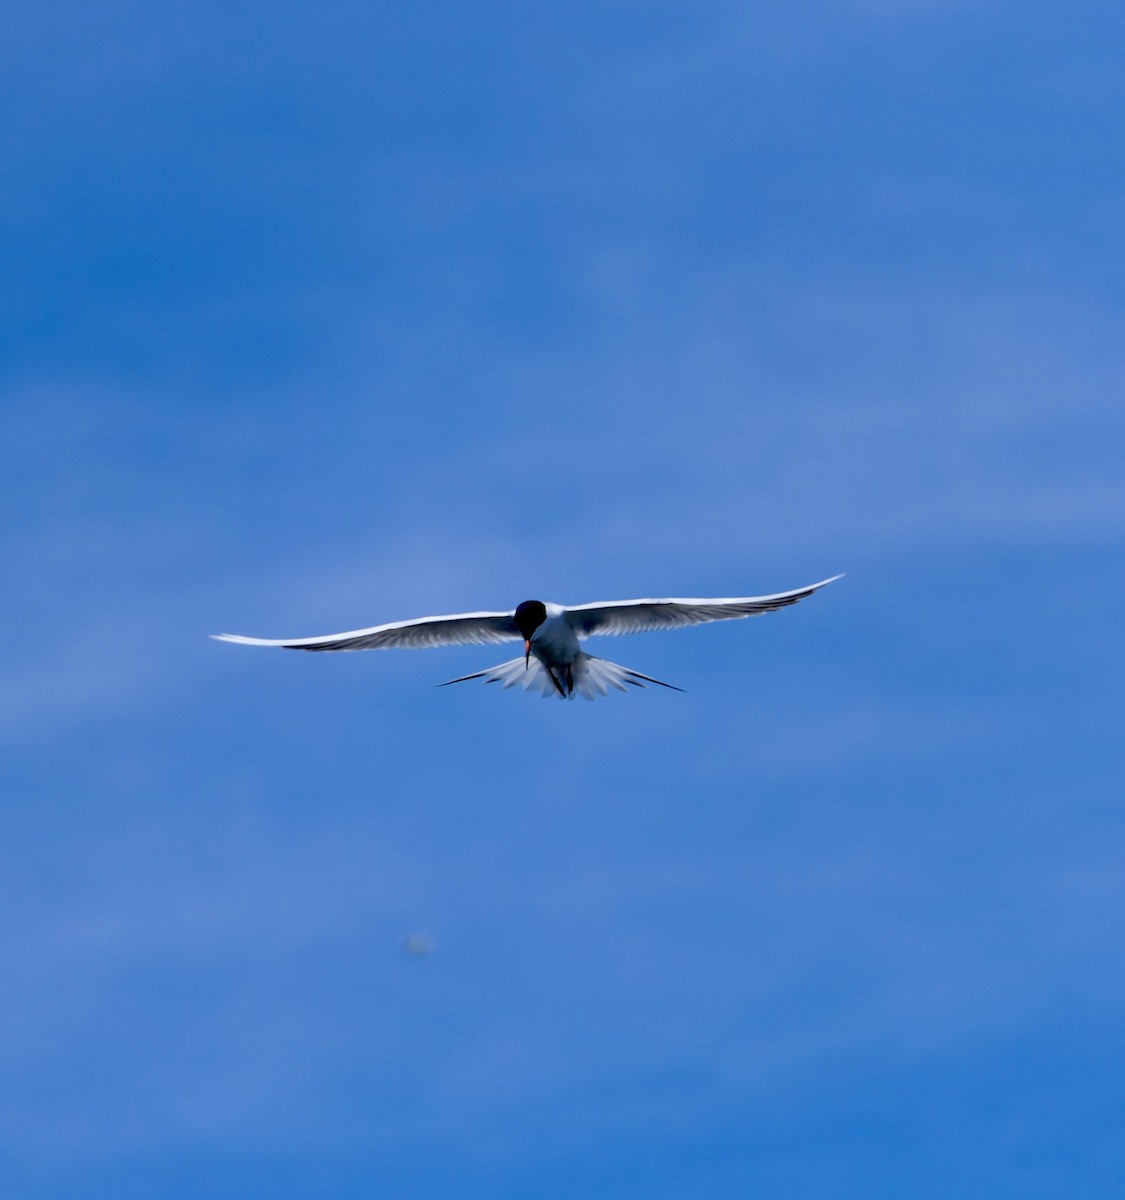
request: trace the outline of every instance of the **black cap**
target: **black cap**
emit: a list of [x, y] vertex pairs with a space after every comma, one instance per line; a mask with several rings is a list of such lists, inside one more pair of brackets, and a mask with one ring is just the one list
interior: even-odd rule
[[534, 633], [544, 622], [547, 616], [546, 608], [543, 602], [536, 600], [530, 600], [519, 603], [514, 613], [514, 620], [517, 628], [526, 640], [530, 641]]

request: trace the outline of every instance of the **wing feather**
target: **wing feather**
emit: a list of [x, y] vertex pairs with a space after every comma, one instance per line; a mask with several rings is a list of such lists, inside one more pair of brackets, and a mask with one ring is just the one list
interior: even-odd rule
[[838, 575], [809, 586], [767, 596], [732, 598], [688, 598], [646, 599], [596, 603], [567, 607], [567, 618], [580, 638], [595, 635], [620, 635], [675, 628], [722, 620], [737, 619], [772, 611], [794, 604], [842, 576]]
[[269, 646], [314, 651], [362, 650], [390, 648], [422, 648], [446, 645], [500, 643], [520, 637], [511, 613], [483, 612], [419, 618], [386, 624], [360, 630], [303, 639], [262, 639], [230, 634], [213, 635], [216, 639], [239, 644]]

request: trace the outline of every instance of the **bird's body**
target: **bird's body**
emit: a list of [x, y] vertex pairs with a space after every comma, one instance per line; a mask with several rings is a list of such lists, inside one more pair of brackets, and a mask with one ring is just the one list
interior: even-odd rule
[[609, 686], [625, 692], [628, 685], [643, 687], [648, 683], [681, 690], [651, 677], [585, 653], [579, 642], [594, 634], [618, 635], [747, 617], [792, 605], [840, 576], [807, 587], [766, 596], [719, 599], [656, 599], [604, 602], [572, 606], [534, 600], [522, 602], [513, 612], [480, 612], [396, 622], [336, 635], [292, 640], [259, 639], [227, 634], [215, 635], [221, 641], [315, 651], [330, 651], [498, 642], [523, 639], [526, 653], [521, 657], [448, 682], [457, 683], [473, 679], [502, 683], [505, 688], [517, 686], [566, 699], [578, 694], [588, 699], [607, 694]]
[[531, 637], [532, 653], [545, 667], [563, 667], [573, 664], [582, 653], [577, 634], [567, 617], [566, 609], [558, 604], [544, 603], [548, 616]]

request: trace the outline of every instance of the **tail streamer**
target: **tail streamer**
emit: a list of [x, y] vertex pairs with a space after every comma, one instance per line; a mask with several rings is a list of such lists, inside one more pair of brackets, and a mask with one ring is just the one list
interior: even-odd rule
[[573, 689], [567, 693], [560, 690], [543, 664], [533, 657], [528, 665], [522, 656], [484, 670], [448, 681], [437, 686], [445, 686], [479, 679], [486, 683], [500, 683], [504, 690], [519, 686], [530, 692], [538, 691], [544, 698], [572, 699], [576, 693], [589, 701], [607, 695], [611, 687], [626, 693], [630, 686], [640, 688], [653, 684], [682, 693], [683, 689], [618, 664], [583, 653], [572, 665]]

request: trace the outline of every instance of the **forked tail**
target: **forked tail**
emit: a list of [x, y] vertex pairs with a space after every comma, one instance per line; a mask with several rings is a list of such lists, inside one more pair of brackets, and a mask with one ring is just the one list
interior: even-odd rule
[[528, 691], [537, 691], [545, 698], [555, 696], [561, 699], [572, 699], [576, 693], [589, 701], [607, 695], [610, 687], [626, 693], [629, 686], [643, 688], [649, 683], [678, 691], [682, 689], [618, 664], [582, 653], [571, 667], [569, 680], [564, 671], [549, 672], [534, 656], [527, 665], [523, 656], [485, 670], [451, 680], [437, 686], [444, 686], [479, 679], [487, 683], [501, 683], [504, 689], [521, 686]]

